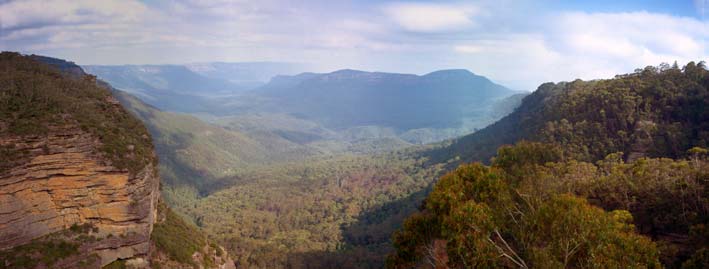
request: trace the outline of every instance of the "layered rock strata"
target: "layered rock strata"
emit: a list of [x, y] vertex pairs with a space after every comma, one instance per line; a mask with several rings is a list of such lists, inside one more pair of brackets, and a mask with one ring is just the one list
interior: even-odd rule
[[[81, 245], [81, 256], [98, 255], [102, 266], [118, 259], [129, 259], [145, 261], [149, 252], [150, 235], [156, 214], [159, 181], [153, 164], [148, 164], [136, 174], [115, 168], [99, 153], [100, 141], [74, 124], [57, 126], [50, 126], [46, 135], [28, 136], [0, 137], [0, 146], [13, 148], [22, 153], [20, 164], [0, 173], [0, 240], [0, 249], [5, 249], [29, 243], [34, 239], [78, 225], [91, 225], [94, 229], [93, 236], [106, 239]], [[83, 259], [74, 257], [78, 261]]]

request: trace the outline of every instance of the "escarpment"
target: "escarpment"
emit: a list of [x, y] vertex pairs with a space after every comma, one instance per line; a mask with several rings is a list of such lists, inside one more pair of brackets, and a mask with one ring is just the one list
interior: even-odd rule
[[96, 245], [88, 251], [98, 253], [103, 264], [116, 260], [145, 255], [148, 251], [149, 237], [154, 217], [155, 206], [158, 195], [158, 182], [153, 165], [149, 164], [138, 173], [133, 175], [104, 163], [96, 152], [99, 141], [91, 135], [72, 125], [50, 127], [47, 135], [39, 137], [3, 137], [0, 141], [1, 145], [14, 145], [15, 149], [28, 152], [25, 163], [10, 169], [0, 176], [0, 224], [0, 244], [4, 247], [12, 247], [25, 244], [38, 237], [69, 228], [73, 225], [90, 224], [98, 229], [96, 235], [100, 237], [115, 236], [119, 239], [122, 235], [126, 240], [112, 240]]
[[[150, 237], [155, 220], [159, 193], [159, 180], [156, 170], [156, 159], [149, 134], [142, 124], [123, 109], [106, 87], [98, 85], [94, 77], [77, 73], [78, 66], [59, 60], [62, 65], [54, 67], [30, 56], [4, 52], [0, 56], [0, 206], [0, 267], [19, 268], [74, 268], [81, 267], [96, 268], [118, 260], [124, 261], [135, 267], [147, 267], [150, 248]], [[67, 65], [73, 69], [69, 73], [62, 71]]]

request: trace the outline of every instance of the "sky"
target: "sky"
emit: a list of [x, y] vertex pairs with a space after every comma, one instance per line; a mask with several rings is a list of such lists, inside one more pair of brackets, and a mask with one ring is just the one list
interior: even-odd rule
[[709, 53], [707, 42], [709, 35], [709, 0], [622, 1], [618, 0], [574, 1], [548, 0], [412, 1], [356, 1], [214, 0], [141, 1], [135, 0], [37, 0], [13, 1], [0, 0], [0, 49], [62, 58], [81, 64], [179, 64], [216, 61], [231, 62], [274, 61], [308, 64], [313, 71], [324, 72], [347, 68], [361, 70], [423, 74], [441, 69], [464, 68], [515, 90], [533, 91], [541, 82], [607, 78], [649, 65], [706, 60]]

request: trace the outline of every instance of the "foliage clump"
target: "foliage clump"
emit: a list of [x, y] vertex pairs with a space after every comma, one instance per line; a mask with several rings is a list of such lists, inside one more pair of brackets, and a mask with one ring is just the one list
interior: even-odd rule
[[689, 266], [705, 260], [706, 232], [705, 226], [709, 219], [707, 162], [703, 159], [681, 160], [643, 158], [628, 162], [622, 160], [622, 153], [612, 154], [594, 164], [561, 157], [553, 145], [529, 142], [521, 142], [514, 146], [501, 147], [490, 167], [478, 163], [463, 165], [441, 178], [424, 202], [423, 211], [410, 217], [404, 223], [404, 227], [393, 236], [395, 251], [387, 260], [390, 268], [405, 268], [424, 264], [448, 266], [454, 268], [479, 267], [566, 268], [658, 268], [662, 265], [679, 268], [683, 262]]
[[126, 261], [121, 259], [118, 259], [102, 267], [102, 269], [127, 269]]
[[79, 245], [75, 243], [68, 242], [63, 240], [52, 240], [42, 241], [36, 241], [8, 250], [0, 252], [0, 260], [4, 264], [0, 264], [0, 268], [33, 268], [40, 264], [42, 264], [50, 267], [55, 263], [60, 260], [79, 253], [78, 249]]
[[[164, 252], [173, 260], [183, 264], [188, 264], [197, 267], [197, 263], [193, 260], [192, 255], [196, 252], [202, 252], [202, 248], [207, 244], [207, 238], [195, 227], [186, 222], [163, 203], [158, 204], [158, 215], [165, 218], [155, 224], [151, 235], [151, 239], [155, 244], [158, 250]], [[205, 262], [207, 260], [205, 254]]]
[[[68, 229], [49, 234], [33, 240], [29, 243], [12, 248], [0, 251], [0, 268], [14, 269], [18, 269], [42, 267], [52, 268], [53, 265], [63, 259], [82, 254], [79, 249], [83, 243], [98, 240], [89, 233], [98, 231], [96, 227], [90, 224], [75, 224]], [[90, 262], [97, 257], [93, 256], [89, 256], [85, 262]]]

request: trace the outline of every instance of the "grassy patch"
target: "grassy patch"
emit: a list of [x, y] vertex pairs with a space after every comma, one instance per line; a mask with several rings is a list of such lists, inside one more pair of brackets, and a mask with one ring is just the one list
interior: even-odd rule
[[102, 267], [102, 269], [125, 269], [127, 268], [125, 260], [121, 260], [119, 259], [107, 265]]
[[49, 240], [36, 240], [24, 245], [0, 252], [0, 267], [9, 269], [13, 268], [33, 268], [40, 264], [43, 264], [51, 268], [53, 264], [62, 259], [74, 255], [79, 254], [78, 244], [58, 239], [51, 239]]
[[[34, 268], [40, 265], [50, 268], [57, 262], [65, 258], [81, 254], [79, 248], [83, 243], [94, 242], [99, 239], [89, 234], [91, 232], [98, 232], [97, 228], [90, 224], [74, 224], [68, 229], [49, 234], [33, 240], [29, 243], [5, 250], [0, 251], [0, 269], [5, 269]], [[98, 258], [94, 253], [84, 261], [80, 262], [79, 265], [85, 264], [89, 264]]]
[[155, 224], [151, 237], [158, 249], [162, 250], [172, 259], [178, 262], [187, 264], [196, 265], [192, 258], [193, 253], [200, 251], [206, 243], [206, 239], [202, 233], [195, 227], [183, 221], [181, 217], [173, 212], [165, 205], [161, 203], [158, 208], [165, 216], [165, 221]]

